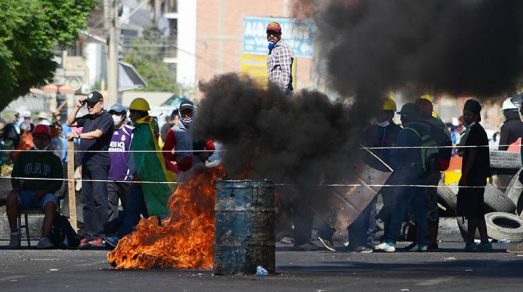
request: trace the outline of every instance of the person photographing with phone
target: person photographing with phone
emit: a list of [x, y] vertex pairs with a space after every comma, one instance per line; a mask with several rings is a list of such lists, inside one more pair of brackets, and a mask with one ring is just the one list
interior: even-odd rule
[[[104, 246], [103, 241], [104, 236], [103, 232], [104, 228], [104, 224], [108, 221], [108, 205], [107, 182], [110, 160], [108, 151], [113, 132], [114, 123], [111, 114], [104, 110], [103, 105], [103, 97], [101, 93], [93, 91], [84, 98], [79, 99], [76, 103], [66, 122], [67, 126], [84, 127], [81, 133], [72, 132], [67, 135], [68, 140], [76, 138], [80, 138], [79, 153], [78, 152], [79, 160], [82, 166], [82, 174], [83, 184], [81, 192], [82, 197], [85, 237], [81, 242], [80, 247], [90, 246], [99, 247]], [[83, 106], [87, 106], [88, 114], [80, 117], [76, 117]]]

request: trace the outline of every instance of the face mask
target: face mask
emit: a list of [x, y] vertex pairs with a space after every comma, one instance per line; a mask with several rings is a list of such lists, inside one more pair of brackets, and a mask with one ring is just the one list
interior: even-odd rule
[[191, 125], [192, 119], [191, 117], [186, 117], [182, 119], [181, 120], [182, 124], [187, 127], [189, 127], [190, 123]]
[[120, 124], [123, 119], [123, 116], [113, 115], [112, 114], [112, 118], [115, 126]]
[[275, 47], [276, 43], [272, 42], [269, 42], [268, 47], [269, 51], [270, 51]]
[[384, 122], [380, 122], [376, 124], [377, 126], [382, 127], [383, 127], [383, 128], [388, 126], [390, 123], [389, 121], [382, 121]]

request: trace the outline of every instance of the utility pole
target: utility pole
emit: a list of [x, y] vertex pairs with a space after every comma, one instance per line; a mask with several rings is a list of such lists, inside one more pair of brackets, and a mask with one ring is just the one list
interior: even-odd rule
[[120, 36], [119, 13], [119, 5], [120, 0], [104, 0], [104, 6], [105, 26], [107, 33], [107, 82], [108, 96], [105, 96], [105, 106], [106, 108], [117, 102], [121, 102], [121, 99], [118, 94], [118, 44]]

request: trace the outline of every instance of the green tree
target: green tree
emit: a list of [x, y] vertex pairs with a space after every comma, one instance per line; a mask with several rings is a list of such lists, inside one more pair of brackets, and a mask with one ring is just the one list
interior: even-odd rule
[[163, 38], [157, 28], [153, 26], [145, 29], [143, 37], [134, 38], [127, 46], [124, 57], [124, 61], [132, 64], [147, 83], [147, 87], [141, 90], [146, 91], [161, 91], [178, 92], [179, 86], [176, 82], [176, 75], [167, 64], [162, 61], [166, 51], [169, 47], [169, 40]]
[[0, 83], [0, 109], [4, 108], [10, 101], [21, 95], [26, 94], [31, 87], [45, 84], [51, 80], [57, 65], [53, 60], [54, 52], [57, 48], [72, 44], [77, 37], [78, 30], [86, 25], [86, 18], [94, 6], [99, 0], [0, 0], [0, 51], [0, 75], [2, 79]]

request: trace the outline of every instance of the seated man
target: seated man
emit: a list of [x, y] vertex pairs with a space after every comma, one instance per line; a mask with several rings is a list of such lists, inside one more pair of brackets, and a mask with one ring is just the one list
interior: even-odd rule
[[[17, 225], [18, 208], [40, 208], [45, 212], [42, 229], [42, 236], [38, 243], [37, 248], [50, 248], [54, 246], [50, 241], [49, 236], [56, 212], [58, 200], [53, 193], [60, 189], [63, 182], [62, 180], [46, 180], [49, 179], [62, 179], [63, 175], [62, 164], [59, 158], [50, 151], [29, 151], [25, 152], [21, 152], [15, 162], [11, 176], [11, 180], [13, 189], [8, 196], [6, 202], [6, 209], [11, 232], [9, 248], [20, 248], [21, 244], [21, 235]], [[34, 130], [33, 135], [35, 148], [32, 150], [47, 150], [50, 143], [50, 128], [45, 125], [37, 125]], [[44, 179], [30, 179], [32, 178], [46, 178]]]

